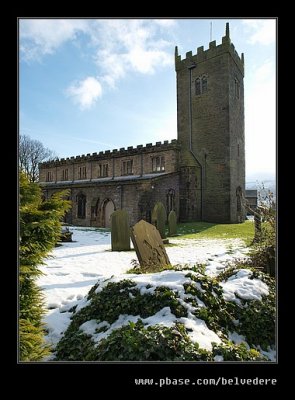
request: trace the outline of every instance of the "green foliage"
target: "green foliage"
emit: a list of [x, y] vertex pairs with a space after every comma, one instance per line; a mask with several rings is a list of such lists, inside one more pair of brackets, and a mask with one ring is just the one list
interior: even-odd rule
[[106, 338], [102, 339], [98, 345], [87, 335], [80, 331], [75, 336], [70, 336], [68, 340], [59, 351], [56, 359], [67, 361], [213, 361], [216, 355], [223, 356], [225, 361], [259, 361], [266, 360], [259, 352], [254, 349], [247, 350], [245, 344], [235, 345], [230, 342], [221, 345], [213, 344], [213, 348], [212, 352], [199, 348], [198, 344], [191, 341], [183, 324], [177, 322], [172, 329], [161, 325], [151, 326], [145, 326], [140, 318], [136, 323], [131, 322], [127, 325], [115, 330]]
[[20, 257], [19, 280], [20, 319], [19, 323], [20, 333], [20, 357], [22, 361], [38, 360], [45, 356], [49, 351], [43, 340], [43, 327], [41, 321], [44, 312], [42, 294], [35, 282], [36, 277], [41, 275], [38, 265], [42, 264], [43, 260], [53, 248], [59, 237], [61, 230], [61, 219], [70, 206], [69, 202], [63, 199], [67, 192], [56, 193], [50, 200], [42, 201], [41, 190], [38, 185], [34, 183], [30, 183], [24, 173], [20, 173], [20, 249], [19, 253]]
[[145, 265], [141, 266], [137, 260], [133, 259], [130, 263], [134, 266], [125, 273], [130, 274], [144, 274], [161, 272], [165, 270], [175, 270], [174, 266], [170, 265], [160, 266], [156, 265], [152, 262], [145, 262]]
[[[187, 300], [192, 303], [195, 308], [194, 314], [199, 318], [205, 321], [209, 328], [215, 331], [225, 332], [229, 329], [235, 328], [232, 322], [234, 318], [231, 314], [231, 307], [228, 306], [229, 303], [224, 300], [222, 294], [223, 291], [218, 282], [215, 278], [211, 278], [205, 275], [197, 276], [189, 273], [185, 276], [191, 279], [191, 284], [184, 284], [185, 292], [193, 296], [193, 298]], [[205, 307], [198, 304], [196, 297], [205, 304]]]
[[178, 271], [189, 270], [203, 274], [205, 273], [206, 265], [201, 263], [198, 263], [193, 266], [189, 264], [184, 264], [168, 265], [159, 267], [155, 267], [152, 263], [147, 265], [143, 267], [141, 267], [137, 260], [133, 259], [130, 263], [134, 266], [125, 273], [130, 274], [144, 274], [156, 272], [161, 272], [165, 270], [173, 270]]
[[[269, 190], [263, 198], [259, 194], [259, 201], [260, 205], [258, 211], [261, 216], [262, 221], [261, 228], [261, 233], [259, 239], [253, 241], [253, 248], [249, 260], [244, 261], [244, 266], [260, 269], [274, 277], [275, 275], [275, 268], [276, 246], [276, 210], [273, 193], [272, 194]], [[263, 186], [260, 192], [265, 190]]]
[[[276, 317], [275, 290], [275, 280], [259, 271], [256, 276], [263, 280], [268, 284], [269, 294], [268, 296], [263, 296], [262, 301], [254, 300], [246, 302], [245, 300], [241, 299], [242, 307], [238, 307], [235, 311], [236, 319], [239, 320], [239, 324], [236, 329], [237, 333], [244, 335], [247, 339], [248, 344], [252, 346], [256, 346], [260, 345], [262, 349], [267, 350], [268, 346], [275, 342], [275, 323]], [[251, 277], [254, 279], [255, 275]]]
[[242, 343], [238, 345], [233, 344], [232, 342], [227, 341], [223, 343], [218, 345], [214, 343], [212, 351], [214, 357], [217, 356], [222, 356], [224, 361], [267, 361], [267, 359], [263, 356], [255, 349], [250, 349], [248, 350], [246, 344]]
[[157, 287], [153, 294], [147, 294], [141, 295], [139, 290], [134, 287], [134, 283], [129, 280], [123, 280], [117, 283], [111, 282], [99, 293], [95, 293], [95, 287], [91, 289], [88, 295], [88, 300], [91, 300], [90, 304], [82, 309], [77, 313], [73, 315], [71, 324], [64, 336], [59, 343], [57, 347], [58, 358], [66, 356], [64, 346], [68, 347], [68, 342], [75, 343], [81, 339], [81, 333], [78, 328], [85, 322], [94, 319], [100, 321], [106, 321], [111, 324], [117, 320], [120, 314], [140, 315], [143, 319], [153, 315], [165, 307], [170, 307], [172, 313], [177, 317], [187, 317], [187, 310], [179, 303], [174, 292], [165, 287]]
[[20, 319], [19, 323], [19, 327], [20, 337], [19, 335], [20, 347], [21, 361], [38, 361], [48, 355], [50, 352], [49, 346], [45, 345], [43, 337], [43, 331], [40, 323], [39, 326], [36, 326], [29, 321], [25, 319]]
[[[75, 336], [70, 338], [57, 355], [57, 360], [96, 361], [192, 361], [206, 360], [209, 355], [206, 350], [200, 349], [198, 345], [191, 342], [183, 325], [178, 323], [172, 329], [162, 326], [151, 326], [145, 327], [141, 319], [135, 323], [131, 322], [127, 325], [115, 330], [106, 338], [101, 340], [98, 346], [85, 334], [81, 332]], [[66, 346], [68, 351], [64, 351]]]
[[[216, 276], [216, 279], [218, 282], [227, 281], [229, 277], [230, 277], [236, 274], [240, 269], [244, 269], [245, 267], [243, 264], [244, 261], [242, 260], [237, 260], [235, 265], [231, 265], [223, 270], [223, 271]], [[246, 268], [252, 271], [256, 270], [252, 268]]]
[[[249, 345], [261, 345], [262, 348], [267, 350], [268, 346], [275, 342], [275, 323], [276, 311], [275, 296], [276, 292], [275, 287], [275, 279], [264, 273], [253, 268], [246, 268], [252, 270], [252, 276], [248, 279], [259, 279], [267, 284], [269, 292], [268, 296], [263, 296], [262, 301], [254, 300], [250, 301], [240, 298], [240, 305], [230, 302], [226, 302], [227, 308], [231, 307], [231, 313], [234, 320], [239, 320], [239, 324], [235, 328], [236, 332], [246, 337]], [[233, 266], [221, 273], [217, 278], [217, 282], [226, 281], [237, 272], [246, 266], [242, 263], [236, 266]]]
[[208, 359], [208, 351], [199, 348], [198, 344], [192, 343], [183, 324], [176, 323], [172, 329], [164, 326], [151, 326], [145, 327], [142, 321], [140, 320], [135, 323], [130, 322], [129, 325], [125, 326], [118, 330], [113, 331], [107, 338], [102, 340], [97, 349], [97, 355], [101, 361], [106, 361], [108, 360], [113, 361], [199, 361]]
[[[259, 361], [264, 359], [254, 348], [249, 350], [242, 344], [237, 346], [228, 340], [229, 332], [236, 332], [246, 337], [246, 341], [253, 347], [260, 345], [265, 349], [274, 344], [275, 289], [273, 279], [261, 272], [254, 271], [251, 278], [257, 278], [264, 279], [269, 286], [270, 295], [264, 297], [262, 301], [246, 301], [241, 299], [241, 304], [225, 301], [223, 297], [223, 290], [216, 278], [212, 278], [202, 274], [189, 272], [186, 276], [187, 280], [184, 284], [185, 298], [177, 292], [163, 286], [153, 288], [147, 284], [146, 289], [153, 289], [149, 292], [141, 294], [135, 283], [130, 279], [107, 283], [101, 290], [98, 282], [91, 290], [87, 297], [89, 304], [77, 312], [73, 309], [72, 321], [56, 348], [56, 360], [101, 360], [148, 361], [159, 360], [213, 361], [216, 355], [222, 356], [224, 360], [239, 361]], [[188, 309], [198, 318], [204, 320], [209, 328], [218, 334], [222, 340], [222, 344], [214, 346], [212, 352], [199, 349], [198, 344], [191, 341], [188, 335], [188, 331], [178, 318], [188, 317]], [[96, 344], [91, 336], [80, 330], [80, 326], [88, 321], [94, 320], [98, 324], [105, 321], [110, 325], [117, 321], [120, 315], [129, 315], [138, 316], [138, 321], [114, 330]], [[173, 326], [168, 328], [161, 325], [145, 326], [142, 320], [155, 314], [165, 307], [170, 307], [171, 313], [175, 315], [175, 321]], [[96, 333], [108, 331], [109, 327], [104, 327], [97, 329]], [[227, 278], [236, 273], [236, 268]]]

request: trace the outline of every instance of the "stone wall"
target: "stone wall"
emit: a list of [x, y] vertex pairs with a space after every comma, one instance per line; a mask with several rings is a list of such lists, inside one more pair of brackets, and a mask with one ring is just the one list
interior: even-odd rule
[[[177, 104], [178, 138], [181, 147], [180, 156], [180, 163], [183, 177], [180, 196], [186, 204], [181, 207], [183, 220], [191, 220], [196, 218], [210, 222], [231, 223], [240, 222], [243, 218], [244, 212], [237, 212], [237, 197], [236, 192], [238, 187], [245, 188], [244, 119], [244, 91], [243, 87], [244, 57], [240, 58], [229, 40], [229, 29], [227, 25], [226, 34], [222, 39], [222, 43], [216, 47], [216, 41], [210, 42], [209, 49], [204, 51], [203, 47], [198, 48], [197, 54], [187, 53], [186, 58], [182, 61], [176, 48], [175, 61], [175, 66], [177, 74]], [[201, 93], [197, 93], [196, 86], [196, 81], [204, 77], [206, 81], [206, 89]], [[193, 178], [192, 171], [188, 172], [187, 167], [193, 167], [198, 170]], [[239, 96], [236, 92], [236, 80], [239, 84]], [[182, 212], [186, 207], [187, 215]]]
[[[179, 201], [178, 192], [179, 178], [177, 173], [173, 173], [156, 177], [143, 179], [131, 179], [124, 181], [101, 183], [96, 182], [75, 184], [68, 186], [71, 191], [70, 199], [72, 200], [72, 209], [69, 214], [67, 221], [78, 226], [92, 226], [103, 227], [107, 225], [105, 218], [105, 207], [108, 202], [112, 202], [114, 210], [120, 209], [124, 209], [128, 212], [130, 225], [133, 225], [141, 219], [150, 221], [151, 211], [157, 201], [161, 201], [166, 206], [170, 191], [172, 190], [174, 194], [173, 202], [175, 210], [178, 216], [178, 205]], [[65, 188], [65, 184], [43, 185], [43, 190], [45, 197], [49, 198], [54, 193]], [[86, 196], [85, 218], [78, 218], [78, 200], [81, 195]]]
[[[131, 175], [143, 175], [153, 173], [152, 164], [153, 157], [162, 156], [165, 160], [165, 170], [160, 172], [172, 173], [178, 170], [179, 147], [175, 139], [169, 143], [168, 141], [158, 142], [154, 145], [148, 143], [144, 148], [141, 144], [134, 149], [132, 146], [127, 148], [115, 149], [112, 152], [108, 151], [90, 154], [63, 159], [47, 163], [42, 163], [39, 165], [40, 173], [40, 182], [48, 182], [48, 172], [52, 173], [52, 182], [56, 183], [64, 181], [79, 181], [103, 178], [107, 176], [100, 176], [100, 165], [108, 165], [107, 178], [124, 176], [123, 166], [123, 162], [132, 161], [133, 165]], [[86, 176], [79, 176], [79, 169], [86, 167]], [[67, 179], [65, 179], [65, 170], [67, 170]]]

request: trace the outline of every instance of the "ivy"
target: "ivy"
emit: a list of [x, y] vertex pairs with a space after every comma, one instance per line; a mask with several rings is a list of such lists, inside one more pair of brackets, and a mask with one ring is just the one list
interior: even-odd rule
[[[261, 301], [247, 300], [240, 299], [240, 303], [224, 301], [223, 290], [219, 283], [218, 279], [197, 273], [188, 272], [186, 276], [187, 280], [184, 286], [185, 296], [180, 299], [180, 293], [163, 286], [156, 287], [149, 293], [141, 294], [134, 281], [127, 279], [117, 282], [108, 282], [102, 289], [98, 291], [100, 283], [96, 284], [90, 291], [88, 295], [89, 305], [78, 311], [73, 307], [72, 321], [56, 348], [56, 359], [60, 360], [145, 361], [177, 360], [188, 361], [214, 361], [214, 356], [221, 356], [226, 361], [258, 361], [265, 360], [254, 347], [259, 345], [266, 349], [274, 344], [275, 289], [273, 280], [261, 272], [253, 273], [255, 277], [267, 280], [270, 294]], [[220, 345], [214, 344], [211, 352], [199, 348], [198, 344], [192, 342], [185, 327], [177, 318], [188, 317], [188, 309], [198, 318], [204, 320], [209, 328], [218, 334], [222, 341]], [[119, 315], [133, 315], [139, 318], [136, 323], [132, 322], [110, 332], [108, 336], [96, 343], [91, 336], [80, 330], [80, 326], [87, 321], [96, 320], [97, 324], [105, 321], [110, 325], [119, 319]], [[142, 320], [157, 313], [165, 307], [170, 307], [171, 313], [175, 315], [175, 320], [172, 327], [166, 327], [161, 325], [145, 326]], [[229, 332], [235, 332], [245, 336], [248, 343], [253, 348], [247, 349], [244, 344], [236, 345], [228, 340]], [[100, 327], [95, 333], [106, 332], [110, 328]], [[200, 305], [198, 300], [202, 301], [204, 305]], [[153, 288], [150, 284], [145, 288]], [[231, 274], [237, 272], [233, 270]]]

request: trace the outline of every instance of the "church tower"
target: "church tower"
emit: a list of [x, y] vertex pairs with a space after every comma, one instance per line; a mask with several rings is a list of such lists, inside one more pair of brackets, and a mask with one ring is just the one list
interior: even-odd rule
[[216, 46], [216, 41], [209, 42], [209, 50], [204, 50], [203, 46], [197, 49], [197, 54], [193, 55], [191, 51], [186, 54], [186, 58], [182, 60], [175, 47], [175, 66], [177, 77], [177, 107], [178, 141], [181, 145], [180, 162], [180, 221], [186, 221], [195, 220], [221, 223], [232, 223], [243, 222], [245, 215], [241, 199], [245, 189], [245, 152], [244, 129], [244, 55], [239, 56], [230, 40], [229, 25], [227, 22], [225, 35], [220, 45]]

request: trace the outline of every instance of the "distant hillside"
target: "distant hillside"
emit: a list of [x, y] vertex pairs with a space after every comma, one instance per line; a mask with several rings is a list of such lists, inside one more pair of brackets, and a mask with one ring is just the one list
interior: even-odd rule
[[269, 191], [273, 193], [274, 197], [275, 200], [276, 198], [276, 181], [274, 180], [258, 180], [256, 181], [247, 181], [246, 184], [246, 189], [255, 189], [261, 194], [262, 198], [266, 196]]

